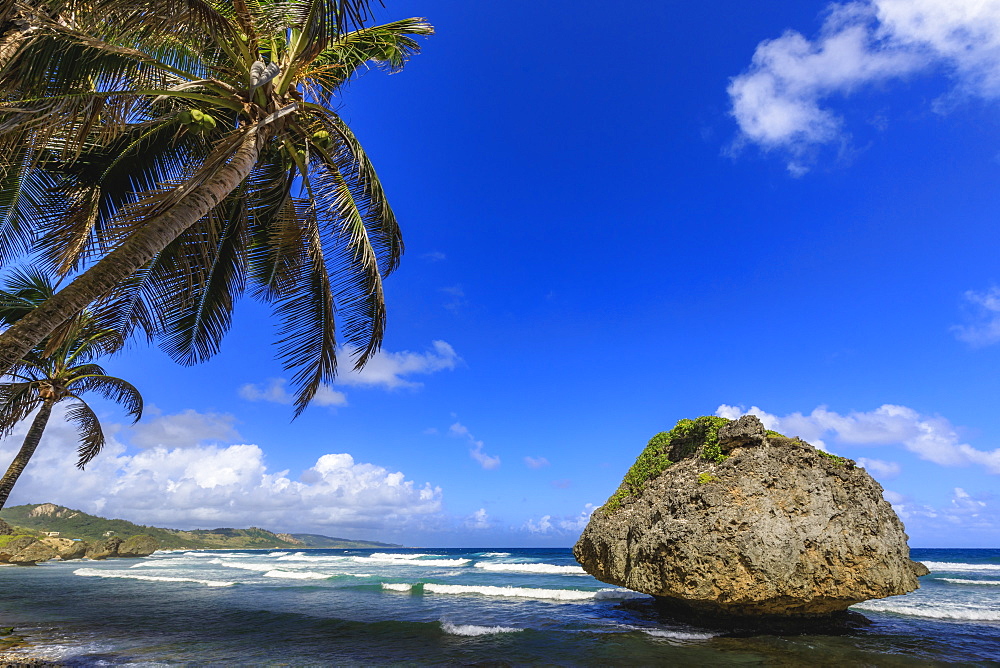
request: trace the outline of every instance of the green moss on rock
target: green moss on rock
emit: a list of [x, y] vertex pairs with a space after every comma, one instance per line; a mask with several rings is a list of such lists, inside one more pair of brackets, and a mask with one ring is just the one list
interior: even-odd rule
[[646, 447], [626, 474], [619, 488], [603, 507], [605, 513], [610, 513], [618, 509], [625, 498], [638, 495], [648, 481], [658, 476], [676, 461], [699, 454], [704, 459], [715, 462], [720, 462], [726, 459], [719, 448], [718, 439], [718, 430], [730, 420], [714, 416], [702, 416], [692, 420], [683, 418], [668, 432], [660, 432], [651, 438]]

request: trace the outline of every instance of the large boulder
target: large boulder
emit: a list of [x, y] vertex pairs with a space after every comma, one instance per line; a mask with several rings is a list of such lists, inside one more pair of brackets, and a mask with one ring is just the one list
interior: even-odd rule
[[30, 545], [38, 541], [36, 537], [23, 535], [13, 537], [0, 545], [0, 563], [8, 563], [11, 557]]
[[40, 562], [51, 560], [58, 556], [55, 550], [44, 542], [36, 540], [27, 546], [19, 550], [8, 558], [8, 563], [20, 565], [34, 565]]
[[157, 550], [160, 546], [157, 540], [151, 536], [147, 535], [137, 535], [129, 538], [117, 548], [117, 556], [122, 557], [144, 557], [148, 556]]
[[118, 548], [123, 542], [121, 538], [117, 537], [111, 537], [95, 543], [89, 547], [85, 555], [87, 559], [98, 560], [102, 560], [110, 557], [114, 557], [118, 556]]
[[755, 416], [745, 416], [736, 422], [712, 417], [680, 421], [673, 431], [655, 436], [625, 477], [621, 487], [602, 508], [596, 510], [573, 551], [585, 570], [601, 581], [653, 595], [667, 606], [705, 618], [815, 617], [836, 613], [859, 601], [907, 593], [919, 587], [916, 577], [928, 571], [910, 559], [904, 527], [884, 497], [881, 486], [851, 460], [826, 454], [805, 442], [765, 431]]
[[13, 535], [14, 531], [13, 528], [2, 519], [0, 519], [0, 536]]
[[56, 552], [59, 559], [65, 561], [65, 560], [80, 559], [84, 557], [88, 548], [88, 544], [81, 540], [73, 540], [65, 538], [49, 537], [41, 540]]

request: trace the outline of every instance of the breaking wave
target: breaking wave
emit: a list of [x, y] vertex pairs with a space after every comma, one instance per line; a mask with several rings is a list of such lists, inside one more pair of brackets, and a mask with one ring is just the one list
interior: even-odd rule
[[322, 579], [328, 579], [332, 575], [315, 572], [305, 571], [286, 571], [278, 569], [269, 570], [262, 575], [265, 577], [291, 579], [311, 579], [315, 580]]
[[874, 600], [853, 605], [852, 608], [876, 612], [891, 613], [909, 616], [936, 619], [947, 619], [967, 621], [1000, 621], [1000, 610], [984, 608], [970, 605], [933, 603], [935, 604], [899, 603], [894, 601]]
[[413, 590], [414, 585], [410, 584], [390, 583], [381, 583], [381, 586], [384, 590], [400, 592], [409, 592]]
[[952, 578], [946, 578], [942, 577], [936, 579], [955, 584], [985, 585], [988, 586], [1000, 586], [1000, 580], [975, 580]]
[[90, 577], [115, 578], [149, 581], [176, 582], [190, 582], [212, 587], [226, 587], [238, 584], [233, 581], [228, 581], [208, 580], [185, 577], [155, 576], [140, 575], [127, 571], [108, 570], [87, 568], [81, 568], [73, 571], [74, 575]]
[[427, 583], [422, 586], [425, 593], [446, 594], [473, 594], [486, 596], [528, 598], [542, 600], [566, 601], [603, 600], [623, 600], [646, 596], [626, 589], [604, 589], [597, 591], [590, 591], [567, 589], [548, 589], [504, 586], [451, 585]]
[[1000, 572], [1000, 565], [996, 564], [974, 564], [964, 563], [944, 562], [924, 561], [923, 564], [932, 571], [945, 572], [979, 572], [983, 571], [990, 572]]
[[512, 627], [494, 626], [462, 625], [447, 622], [441, 622], [442, 631], [452, 635], [467, 636], [471, 637], [507, 633], [513, 633], [522, 631], [525, 629]]
[[478, 562], [473, 566], [487, 571], [496, 572], [507, 572], [541, 574], [586, 575], [588, 574], [579, 566], [567, 565], [557, 565], [542, 563], [507, 563], [485, 562]]

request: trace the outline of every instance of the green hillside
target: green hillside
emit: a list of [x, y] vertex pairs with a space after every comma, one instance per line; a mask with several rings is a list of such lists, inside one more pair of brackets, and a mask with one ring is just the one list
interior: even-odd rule
[[382, 548], [395, 548], [402, 547], [398, 544], [394, 544], [365, 541], [360, 541], [314, 534], [295, 533], [290, 535], [297, 540], [301, 541], [306, 547], [315, 548], [338, 549], [359, 549]]
[[300, 549], [312, 547], [358, 549], [392, 547], [390, 544], [334, 538], [310, 534], [280, 534], [254, 527], [247, 529], [225, 528], [187, 531], [146, 526], [119, 519], [107, 519], [52, 504], [35, 504], [9, 507], [0, 511], [0, 517], [13, 526], [37, 532], [59, 532], [61, 537], [96, 541], [111, 535], [125, 539], [132, 535], [147, 534], [157, 539], [163, 549]]

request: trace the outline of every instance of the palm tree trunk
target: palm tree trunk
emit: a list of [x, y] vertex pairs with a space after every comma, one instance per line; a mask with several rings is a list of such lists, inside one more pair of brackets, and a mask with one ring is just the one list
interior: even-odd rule
[[251, 129], [227, 164], [222, 167], [165, 211], [149, 218], [115, 250], [100, 260], [66, 287], [0, 335], [0, 376], [61, 324], [78, 313], [96, 299], [109, 293], [166, 247], [188, 228], [208, 213], [246, 178], [257, 161], [263, 138], [260, 131]]
[[45, 401], [37, 413], [18, 453], [9, 467], [6, 473], [0, 481], [0, 510], [4, 506], [14, 485], [32, 457], [39, 443], [52, 411], [55, 401]]

